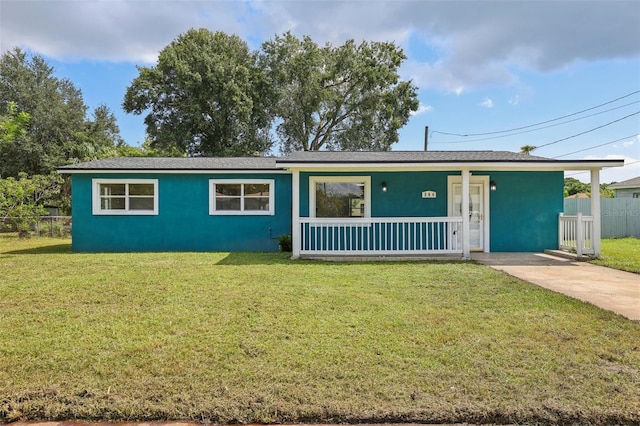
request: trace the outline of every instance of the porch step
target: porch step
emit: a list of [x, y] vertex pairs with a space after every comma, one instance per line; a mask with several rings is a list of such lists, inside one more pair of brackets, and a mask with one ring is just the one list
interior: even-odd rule
[[594, 258], [591, 256], [585, 255], [579, 256], [575, 253], [570, 252], [562, 250], [545, 249], [543, 253], [555, 256], [577, 261], [588, 261]]

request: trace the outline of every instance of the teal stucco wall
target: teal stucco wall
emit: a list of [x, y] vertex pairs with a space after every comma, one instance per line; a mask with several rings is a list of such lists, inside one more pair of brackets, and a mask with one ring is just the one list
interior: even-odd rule
[[[557, 248], [558, 215], [563, 209], [563, 172], [518, 172], [514, 171], [496, 172], [472, 172], [473, 176], [488, 175], [490, 179], [497, 183], [497, 191], [490, 191], [490, 251], [495, 252], [539, 252], [544, 250]], [[373, 217], [403, 217], [448, 216], [448, 190], [447, 175], [460, 175], [459, 171], [443, 172], [400, 172], [300, 173], [300, 216], [309, 217], [309, 176], [371, 176], [371, 213]], [[420, 194], [425, 190], [436, 191], [437, 198], [423, 199]], [[382, 182], [386, 182], [388, 190], [384, 193], [381, 188]]]
[[495, 172], [487, 173], [497, 185], [497, 190], [490, 192], [490, 230], [490, 248], [492, 252], [540, 252], [546, 249], [558, 249], [558, 216], [563, 210], [564, 173], [560, 171], [552, 172]]
[[[135, 174], [73, 174], [72, 179], [73, 225], [73, 250], [80, 252], [174, 251], [278, 251], [277, 236], [291, 233], [291, 175], [284, 174], [256, 173], [252, 174]], [[490, 247], [492, 252], [537, 251], [557, 247], [558, 214], [563, 210], [563, 172], [515, 172], [473, 172], [474, 175], [488, 175], [498, 186], [497, 191], [490, 192]], [[309, 177], [313, 175], [322, 176], [371, 176], [371, 211], [373, 217], [416, 217], [447, 216], [448, 204], [447, 176], [461, 173], [440, 171], [436, 172], [300, 173], [300, 213], [302, 217], [309, 217]], [[155, 216], [93, 216], [91, 178], [158, 178], [159, 214]], [[209, 196], [208, 179], [275, 179], [275, 216], [209, 216]], [[438, 197], [425, 199], [420, 195], [425, 190], [435, 191]], [[388, 190], [384, 193], [381, 188], [382, 182], [386, 182]]]
[[[125, 174], [76, 174], [72, 176], [73, 251], [80, 252], [176, 251], [278, 251], [278, 235], [291, 233], [291, 176], [287, 174], [256, 173], [252, 174]], [[154, 216], [92, 215], [92, 178], [158, 178], [159, 214]], [[209, 179], [275, 179], [275, 215], [209, 215]]]
[[[309, 217], [309, 176], [371, 176], [371, 213], [373, 217], [414, 217], [447, 216], [447, 176], [451, 174], [447, 172], [375, 172], [369, 173], [357, 172], [351, 173], [300, 173], [300, 217]], [[437, 191], [437, 198], [422, 198], [421, 193], [426, 190]], [[382, 182], [387, 183], [387, 192], [382, 192]]]

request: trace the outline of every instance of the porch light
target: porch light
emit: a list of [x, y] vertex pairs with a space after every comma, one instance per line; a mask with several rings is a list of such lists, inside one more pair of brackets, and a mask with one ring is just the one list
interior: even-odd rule
[[383, 192], [387, 192], [388, 186], [387, 188], [387, 184], [386, 182], [382, 182], [381, 187]]
[[495, 191], [497, 190], [497, 186], [496, 182], [492, 180], [491, 182], [490, 180], [490, 189], [491, 191]]

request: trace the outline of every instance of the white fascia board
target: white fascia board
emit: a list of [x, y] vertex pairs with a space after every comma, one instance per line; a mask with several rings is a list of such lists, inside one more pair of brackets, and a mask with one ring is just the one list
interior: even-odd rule
[[291, 174], [290, 171], [281, 169], [277, 170], [262, 169], [250, 170], [227, 170], [221, 169], [203, 170], [178, 170], [172, 169], [168, 170], [158, 169], [145, 169], [141, 170], [137, 169], [118, 170], [110, 169], [57, 169], [57, 172], [61, 174], [203, 174], [207, 175], [216, 174]]
[[593, 161], [566, 162], [485, 162], [413, 163], [319, 163], [314, 164], [302, 163], [280, 163], [281, 167], [291, 170], [322, 172], [341, 171], [348, 172], [355, 171], [359, 172], [364, 171], [440, 171], [468, 169], [477, 171], [482, 170], [488, 170], [495, 171], [499, 170], [528, 171], [554, 171], [599, 169], [611, 167], [624, 167], [624, 160], [595, 160]]

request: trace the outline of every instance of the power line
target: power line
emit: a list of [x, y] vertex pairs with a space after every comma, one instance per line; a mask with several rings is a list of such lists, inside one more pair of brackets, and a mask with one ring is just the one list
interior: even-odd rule
[[576, 112], [552, 119], [521, 127], [505, 130], [491, 132], [462, 134], [457, 133], [434, 131], [431, 133], [437, 133], [445, 135], [456, 136], [460, 137], [479, 136], [483, 136], [504, 133], [508, 133], [529, 128], [534, 127], [563, 119], [587, 112], [618, 101], [620, 100], [634, 95], [640, 93], [640, 90], [638, 90], [628, 94], [595, 106]]
[[628, 136], [601, 144], [593, 146], [583, 149], [575, 151], [565, 154], [557, 156], [552, 158], [556, 159], [577, 153], [590, 150], [593, 149], [604, 146], [621, 141], [627, 139], [637, 136], [638, 135], [635, 134]]
[[506, 135], [484, 138], [468, 140], [457, 141], [431, 142], [434, 144], [450, 144], [467, 143], [490, 140], [509, 137], [532, 132], [546, 129], [581, 120], [605, 113], [609, 112], [639, 103], [640, 103], [640, 100], [632, 102], [616, 107], [612, 108], [596, 113], [577, 118], [546, 126], [534, 129], [526, 130], [521, 132], [513, 133]]
[[621, 118], [591, 129], [574, 135], [570, 136], [551, 142], [541, 145], [537, 146], [536, 149], [537, 149], [551, 145], [570, 139], [586, 134], [605, 127], [623, 120], [630, 117], [640, 114], [640, 110], [636, 112]]

